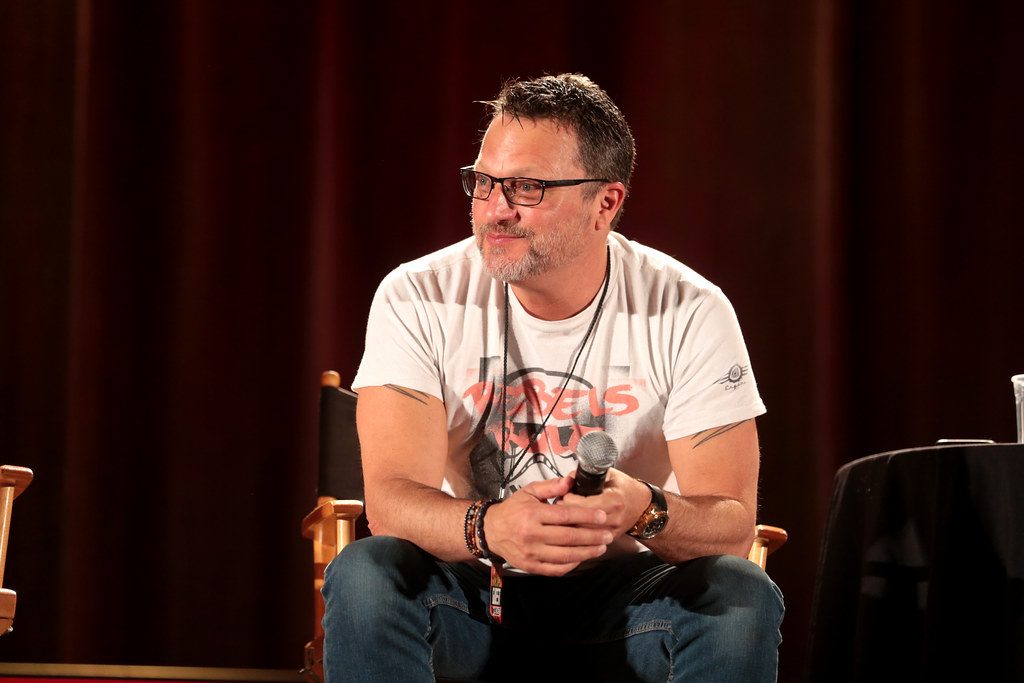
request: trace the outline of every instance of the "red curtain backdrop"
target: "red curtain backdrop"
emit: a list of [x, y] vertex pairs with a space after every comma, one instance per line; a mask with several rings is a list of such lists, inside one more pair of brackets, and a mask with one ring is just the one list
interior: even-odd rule
[[0, 661], [297, 668], [311, 628], [310, 552], [297, 527], [315, 496], [316, 394], [320, 370], [334, 368], [351, 379], [360, 358], [365, 317], [375, 285], [391, 267], [468, 235], [468, 206], [455, 172], [475, 156], [487, 100], [506, 78], [579, 70], [603, 85], [624, 110], [638, 141], [638, 167], [620, 230], [628, 236], [675, 255], [723, 287], [737, 309], [769, 413], [759, 420], [763, 450], [761, 520], [788, 528], [793, 539], [768, 565], [787, 597], [781, 679], [798, 681], [806, 653], [814, 578], [834, 472], [844, 462], [880, 451], [928, 444], [941, 437], [1015, 438], [1009, 375], [1024, 371], [1021, 272], [1022, 84], [1022, 6], [1018, 3], [818, 0], [784, 2], [684, 2], [410, 3], [0, 0], [0, 461], [32, 467], [38, 479], [17, 503], [5, 583], [20, 593], [16, 630], [0, 639]]

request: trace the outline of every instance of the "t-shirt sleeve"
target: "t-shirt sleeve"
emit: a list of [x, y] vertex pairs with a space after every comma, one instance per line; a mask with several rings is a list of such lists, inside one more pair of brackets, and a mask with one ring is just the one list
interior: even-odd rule
[[744, 420], [763, 414], [766, 410], [758, 392], [749, 357], [735, 312], [730, 302], [719, 289], [706, 290], [677, 319], [672, 341], [675, 354], [671, 359], [672, 385], [666, 406], [663, 429], [667, 441], [694, 434], [703, 430]]
[[433, 341], [437, 331], [437, 322], [410, 278], [399, 269], [387, 276], [375, 292], [368, 318], [363, 356], [352, 386], [353, 390], [368, 386], [379, 386], [393, 384], [423, 392], [443, 400], [437, 346]]

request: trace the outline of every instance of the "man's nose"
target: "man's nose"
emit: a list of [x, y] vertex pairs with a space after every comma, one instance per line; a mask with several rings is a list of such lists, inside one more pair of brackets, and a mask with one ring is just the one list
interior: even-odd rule
[[505, 195], [503, 186], [496, 184], [486, 200], [476, 200], [483, 204], [482, 208], [488, 222], [508, 221], [513, 219], [517, 216], [518, 208], [516, 205], [510, 203]]

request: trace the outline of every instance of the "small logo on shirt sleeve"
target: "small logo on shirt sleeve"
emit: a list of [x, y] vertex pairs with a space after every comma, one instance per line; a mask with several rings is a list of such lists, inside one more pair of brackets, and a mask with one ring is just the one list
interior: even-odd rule
[[745, 366], [735, 364], [729, 368], [727, 373], [714, 382], [723, 386], [726, 391], [734, 390], [747, 383], [742, 379], [749, 374], [749, 365]]

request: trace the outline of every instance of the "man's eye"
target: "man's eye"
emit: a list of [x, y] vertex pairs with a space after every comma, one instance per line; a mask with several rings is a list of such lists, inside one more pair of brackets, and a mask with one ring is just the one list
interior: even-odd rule
[[515, 182], [515, 189], [517, 193], [528, 193], [536, 191], [540, 187], [535, 182], [527, 180], [520, 180]]

